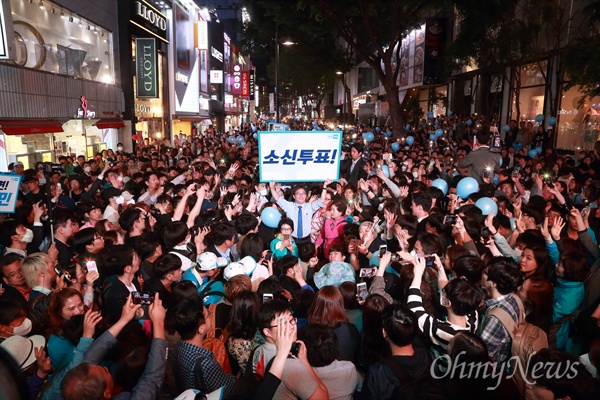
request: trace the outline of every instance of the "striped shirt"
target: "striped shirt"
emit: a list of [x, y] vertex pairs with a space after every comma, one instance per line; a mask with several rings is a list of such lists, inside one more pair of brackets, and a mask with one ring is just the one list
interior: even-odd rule
[[480, 322], [479, 313], [475, 311], [466, 316], [466, 327], [461, 327], [451, 323], [447, 320], [440, 320], [429, 314], [424, 310], [421, 292], [419, 287], [410, 287], [408, 294], [408, 299], [407, 306], [416, 314], [419, 327], [423, 333], [429, 336], [439, 354], [446, 354], [449, 342], [459, 331], [464, 331], [476, 333]]

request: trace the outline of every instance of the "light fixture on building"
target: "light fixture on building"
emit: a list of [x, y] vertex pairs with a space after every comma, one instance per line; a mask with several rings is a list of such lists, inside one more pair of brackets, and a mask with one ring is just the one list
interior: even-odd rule
[[74, 21], [72, 14], [69, 18], [69, 22], [73, 22], [73, 19]]
[[52, 7], [51, 10], [51, 14], [55, 14], [56, 11], [54, 7]]
[[44, 8], [43, 0], [40, 0], [39, 3], [39, 8], [42, 9]]
[[88, 23], [87, 28], [88, 31], [91, 30], [91, 27]]
[[33, 4], [33, 1], [35, 0], [29, 0], [29, 4]]
[[61, 12], [61, 18], [64, 19], [66, 18], [65, 14], [63, 13], [65, 12]]
[[83, 24], [81, 19], [80, 17], [78, 25], [81, 27], [83, 26]]

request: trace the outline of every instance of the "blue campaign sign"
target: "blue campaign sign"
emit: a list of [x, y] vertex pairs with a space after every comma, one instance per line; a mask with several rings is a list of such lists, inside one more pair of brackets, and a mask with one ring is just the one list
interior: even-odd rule
[[21, 181], [21, 176], [13, 174], [0, 173], [0, 213], [14, 213], [16, 208], [16, 204]]
[[261, 131], [258, 135], [260, 178], [261, 183], [273, 181], [280, 182], [322, 182], [328, 179], [339, 180], [339, 167], [341, 155], [342, 132], [336, 131]]

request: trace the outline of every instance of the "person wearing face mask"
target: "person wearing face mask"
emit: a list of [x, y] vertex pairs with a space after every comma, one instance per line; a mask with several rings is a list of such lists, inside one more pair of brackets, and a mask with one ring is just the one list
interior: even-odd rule
[[[34, 246], [28, 246], [34, 241], [34, 232], [19, 222], [14, 220], [5, 221], [1, 226], [0, 237], [0, 241], [5, 247], [4, 254], [15, 253], [24, 257], [27, 256], [28, 248], [35, 251], [35, 248], [31, 248]], [[41, 240], [36, 240], [38, 247]]]
[[119, 205], [117, 201], [120, 197], [121, 201], [123, 198], [121, 197], [122, 191], [114, 187], [110, 187], [102, 191], [102, 198], [107, 204], [104, 212], [101, 218], [107, 220], [113, 224], [117, 224], [119, 220], [119, 212], [118, 214]]
[[26, 337], [32, 330], [32, 321], [27, 318], [27, 312], [25, 307], [21, 302], [14, 300], [0, 298], [0, 341], [2, 341], [13, 336], [22, 336]]

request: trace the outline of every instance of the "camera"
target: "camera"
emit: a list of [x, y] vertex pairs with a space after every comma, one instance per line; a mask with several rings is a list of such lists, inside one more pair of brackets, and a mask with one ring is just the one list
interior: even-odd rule
[[397, 262], [402, 261], [402, 257], [399, 254], [395, 253], [391, 253], [390, 263], [391, 262]]
[[290, 353], [294, 356], [297, 356], [299, 352], [300, 348], [300, 343], [298, 342], [294, 342], [291, 347]]
[[435, 256], [433, 255], [426, 255], [424, 256], [425, 260], [425, 263], [426, 267], [433, 267], [435, 262]]
[[59, 266], [55, 266], [54, 269], [55, 273], [59, 276], [63, 276], [63, 279], [65, 283], [69, 283], [71, 280], [72, 279], [69, 273], [63, 268]]

